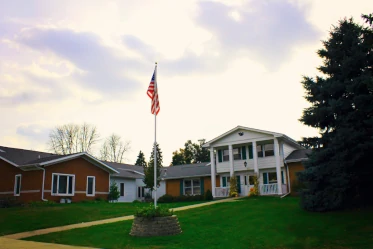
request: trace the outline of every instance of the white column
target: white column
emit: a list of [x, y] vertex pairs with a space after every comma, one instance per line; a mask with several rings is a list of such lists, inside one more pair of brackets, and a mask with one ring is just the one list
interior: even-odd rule
[[230, 170], [230, 176], [233, 176], [234, 172], [234, 166], [233, 162], [234, 164], [233, 153], [233, 147], [230, 143], [229, 148], [229, 154]]
[[215, 164], [214, 155], [214, 149], [212, 146], [210, 149], [211, 172], [211, 191], [214, 198], [215, 196], [216, 180]]
[[254, 171], [257, 175], [259, 171], [258, 170], [258, 161], [257, 148], [256, 148], [257, 146], [256, 141], [254, 141], [252, 142], [253, 152], [254, 167]]
[[276, 166], [277, 180], [278, 190], [278, 194], [282, 195], [282, 190], [281, 173], [280, 159], [279, 148], [279, 143], [277, 138], [274, 138], [274, 150]]

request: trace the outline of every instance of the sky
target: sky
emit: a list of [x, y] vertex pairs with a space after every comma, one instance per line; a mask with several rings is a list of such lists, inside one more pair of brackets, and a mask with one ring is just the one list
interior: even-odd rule
[[150, 100], [146, 93], [154, 68], [154, 63], [158, 61], [158, 85], [161, 110], [157, 117], [157, 139], [163, 154], [163, 165], [168, 166], [172, 159], [172, 152], [182, 147], [188, 139], [197, 143], [199, 139], [210, 140], [239, 125], [259, 129], [283, 133], [296, 140], [318, 134], [317, 130], [306, 126], [299, 122], [303, 109], [309, 106], [303, 97], [305, 93], [301, 83], [303, 76], [317, 76], [317, 68], [322, 62], [316, 53], [328, 36], [328, 31], [344, 17], [353, 17], [355, 21], [362, 23], [360, 16], [372, 10], [373, 4], [367, 0], [343, 1], [333, 0], [249, 1], [227, 0], [214, 1], [132, 0], [119, 1], [101, 0], [28, 1], [12, 0], [0, 0], [0, 139], [0, 144], [4, 146], [44, 151], [48, 151], [48, 134], [57, 126], [70, 123], [81, 124], [85, 122], [96, 126], [100, 134], [100, 142], [93, 148], [94, 156], [98, 155], [100, 145], [106, 137], [114, 133], [131, 143], [131, 148], [125, 155], [125, 163], [134, 164], [141, 149], [148, 161], [154, 141], [154, 117], [150, 112]]

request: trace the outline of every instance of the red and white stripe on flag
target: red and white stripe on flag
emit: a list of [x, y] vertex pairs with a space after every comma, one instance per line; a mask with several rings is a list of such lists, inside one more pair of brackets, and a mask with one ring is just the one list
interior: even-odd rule
[[157, 115], [160, 110], [159, 100], [158, 96], [158, 92], [156, 78], [156, 69], [155, 69], [150, 83], [147, 91], [147, 95], [151, 98], [151, 113]]

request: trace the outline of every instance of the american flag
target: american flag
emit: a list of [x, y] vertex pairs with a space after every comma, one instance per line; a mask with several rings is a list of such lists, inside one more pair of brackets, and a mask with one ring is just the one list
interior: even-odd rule
[[155, 112], [156, 116], [160, 110], [159, 100], [158, 96], [158, 92], [156, 78], [156, 67], [155, 69], [152, 78], [147, 91], [147, 95], [151, 98], [152, 102], [151, 103], [151, 113], [154, 114]]

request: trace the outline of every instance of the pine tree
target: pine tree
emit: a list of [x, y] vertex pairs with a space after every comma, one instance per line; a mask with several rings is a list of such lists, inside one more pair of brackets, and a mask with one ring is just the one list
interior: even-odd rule
[[[154, 186], [154, 144], [153, 147], [148, 165], [149, 166], [144, 166], [144, 172], [145, 174], [143, 182], [144, 182], [146, 186], [144, 187], [149, 188], [153, 188]], [[160, 144], [156, 143], [157, 153], [157, 184], [155, 185], [159, 186], [160, 180], [161, 169], [163, 166], [163, 158], [162, 153], [159, 147], [159, 145]]]
[[[323, 211], [339, 209], [372, 203], [371, 192], [373, 188], [373, 169], [370, 156], [373, 149], [373, 55], [373, 32], [372, 27], [363, 26], [355, 23], [352, 19], [345, 19], [340, 21], [338, 26], [333, 27], [328, 40], [323, 42], [323, 48], [318, 51], [318, 55], [323, 59], [323, 65], [317, 69], [324, 75], [315, 78], [305, 77], [302, 83], [306, 91], [306, 99], [312, 106], [304, 110], [300, 121], [309, 126], [320, 129], [320, 137], [308, 161], [305, 165], [305, 171], [299, 174], [299, 179], [307, 186], [301, 193], [301, 206], [307, 210], [316, 211]], [[372, 16], [362, 16], [367, 22], [371, 22]]]
[[142, 166], [147, 166], [145, 159], [144, 153], [140, 150], [139, 154], [135, 163], [135, 165]]
[[112, 183], [111, 181], [109, 193], [108, 197], [109, 201], [116, 201], [118, 200], [120, 196], [120, 191], [119, 193], [118, 187], [116, 183], [116, 182], [113, 181]]

